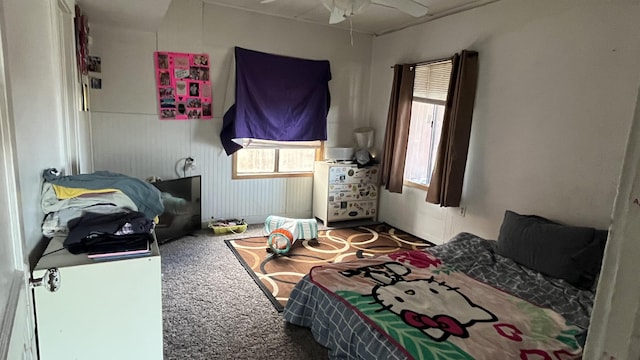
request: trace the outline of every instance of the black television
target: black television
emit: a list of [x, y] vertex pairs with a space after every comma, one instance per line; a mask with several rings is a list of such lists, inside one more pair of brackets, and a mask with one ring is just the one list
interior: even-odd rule
[[162, 202], [164, 206], [164, 211], [159, 217], [159, 221], [155, 228], [156, 237], [160, 244], [188, 235], [193, 235], [194, 231], [201, 229], [201, 176], [193, 176], [154, 182], [153, 185], [160, 190]]

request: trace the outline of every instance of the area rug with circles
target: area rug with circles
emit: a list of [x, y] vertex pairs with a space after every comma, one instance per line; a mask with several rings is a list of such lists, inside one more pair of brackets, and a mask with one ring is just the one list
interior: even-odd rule
[[278, 311], [282, 311], [294, 286], [312, 267], [329, 263], [350, 261], [358, 258], [369, 257], [404, 250], [415, 250], [431, 247], [435, 244], [394, 228], [386, 224], [378, 224], [356, 227], [322, 230], [318, 232], [318, 238], [313, 240], [299, 240], [295, 241], [286, 255], [273, 255], [267, 251], [267, 246], [268, 237], [256, 237], [232, 240], [224, 240], [247, 271], [253, 278]]

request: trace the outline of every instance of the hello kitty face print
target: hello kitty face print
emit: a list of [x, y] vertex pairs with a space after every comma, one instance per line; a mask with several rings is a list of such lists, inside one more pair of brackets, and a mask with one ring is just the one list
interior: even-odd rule
[[497, 321], [497, 317], [487, 310], [475, 304], [457, 288], [449, 286], [443, 282], [438, 282], [433, 276], [429, 279], [405, 280], [404, 277], [410, 273], [410, 269], [397, 262], [388, 262], [382, 264], [344, 271], [341, 275], [349, 277], [359, 275], [373, 279], [377, 284], [372, 291], [373, 300], [383, 306], [379, 311], [389, 310], [397, 315], [407, 324], [420, 330], [435, 341], [444, 341], [451, 336], [465, 338], [469, 336], [467, 328], [478, 322], [492, 322]]

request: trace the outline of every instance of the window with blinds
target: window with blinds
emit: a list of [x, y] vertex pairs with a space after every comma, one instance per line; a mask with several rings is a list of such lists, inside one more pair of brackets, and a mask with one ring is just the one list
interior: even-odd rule
[[430, 182], [439, 142], [452, 67], [451, 59], [416, 66], [415, 71], [412, 109], [408, 143], [405, 161], [404, 185], [426, 189]]
[[440, 62], [421, 65], [417, 65], [415, 68], [415, 73], [413, 97], [416, 98], [437, 103], [444, 105], [447, 96], [452, 65], [450, 60]]

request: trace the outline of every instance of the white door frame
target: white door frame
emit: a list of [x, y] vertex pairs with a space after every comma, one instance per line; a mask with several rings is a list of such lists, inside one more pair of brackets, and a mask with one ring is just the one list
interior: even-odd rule
[[84, 133], [86, 127], [81, 125], [80, 112], [80, 78], [77, 68], [74, 19], [76, 10], [65, 0], [50, 0], [52, 23], [51, 33], [53, 38], [53, 55], [59, 55], [52, 58], [54, 69], [58, 69], [59, 79], [59, 92], [55, 95], [60, 108], [60, 116], [62, 116], [63, 152], [67, 174], [78, 174], [86, 169], [87, 158], [91, 154], [83, 154], [83, 142], [90, 138], [90, 129], [88, 134]]
[[637, 263], [640, 252], [640, 224], [638, 220], [640, 216], [640, 127], [640, 89], [638, 89], [635, 113], [629, 133], [622, 169], [612, 215], [612, 221], [597, 289], [583, 360], [616, 359], [640, 359], [640, 287], [637, 283]]
[[22, 210], [18, 196], [19, 192], [14, 129], [10, 97], [10, 86], [7, 75], [8, 71], [5, 60], [6, 44], [4, 24], [4, 6], [0, 1], [0, 37], [0, 194], [0, 251], [5, 252], [4, 264], [0, 264], [0, 281], [8, 285], [9, 291], [0, 303], [5, 305], [0, 318], [0, 359], [37, 359], [33, 313], [33, 305], [32, 294], [29, 288], [29, 274], [28, 261], [24, 249], [24, 238], [22, 230]]

